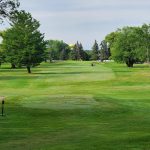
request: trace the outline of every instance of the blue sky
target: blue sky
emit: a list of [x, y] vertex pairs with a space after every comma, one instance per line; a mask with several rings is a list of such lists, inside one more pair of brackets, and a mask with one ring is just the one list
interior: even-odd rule
[[[33, 17], [40, 21], [41, 25], [40, 29], [45, 35], [46, 39], [54, 39], [63, 40], [69, 44], [75, 43], [78, 39], [82, 43], [85, 49], [90, 49], [95, 39], [100, 43], [104, 38], [107, 34], [121, 27], [126, 26], [131, 26], [135, 25], [138, 26], [144, 23], [150, 23], [150, 0], [20, 0], [21, 5], [21, 9], [24, 9], [32, 13]], [[5, 25], [0, 27], [1, 28], [5, 28]]]

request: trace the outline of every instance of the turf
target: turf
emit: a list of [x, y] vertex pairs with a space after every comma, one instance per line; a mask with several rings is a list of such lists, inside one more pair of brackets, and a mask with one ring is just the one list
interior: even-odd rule
[[47, 63], [43, 63], [38, 67], [32, 69], [33, 73], [30, 75], [26, 73], [26, 69], [9, 69], [9, 64], [4, 64], [0, 70], [0, 96], [6, 96], [5, 113], [4, 117], [0, 116], [0, 149], [5, 150], [149, 150], [150, 148], [150, 68], [145, 65], [137, 65], [133, 68], [127, 68], [124, 64], [108, 63], [96, 63], [96, 66], [92, 67], [90, 62], [81, 62], [65, 61], [67, 62]]

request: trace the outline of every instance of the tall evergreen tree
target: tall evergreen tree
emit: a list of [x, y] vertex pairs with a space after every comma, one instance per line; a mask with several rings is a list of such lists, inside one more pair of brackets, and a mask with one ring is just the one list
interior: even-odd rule
[[77, 52], [75, 48], [75, 46], [71, 49], [70, 54], [70, 59], [73, 60], [77, 60]]
[[92, 60], [99, 60], [99, 47], [97, 42], [96, 39], [92, 48]]
[[111, 55], [110, 51], [110, 47], [109, 49], [107, 42], [104, 40], [103, 40], [100, 45], [100, 59], [103, 63], [103, 60], [108, 60]]
[[79, 60], [84, 60], [84, 52], [83, 47], [81, 42], [79, 45]]
[[81, 48], [82, 48], [78, 41], [77, 42], [75, 45], [75, 47], [77, 55], [77, 60], [81, 60]]
[[74, 47], [74, 51], [73, 49], [72, 54], [74, 54], [74, 59], [77, 60], [84, 60], [84, 55], [85, 53], [83, 49], [82, 43], [79, 43], [78, 40]]

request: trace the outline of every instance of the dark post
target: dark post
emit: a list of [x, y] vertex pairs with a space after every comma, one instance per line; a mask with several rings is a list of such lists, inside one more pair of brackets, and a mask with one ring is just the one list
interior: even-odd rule
[[2, 100], [2, 116], [4, 116], [4, 100]]

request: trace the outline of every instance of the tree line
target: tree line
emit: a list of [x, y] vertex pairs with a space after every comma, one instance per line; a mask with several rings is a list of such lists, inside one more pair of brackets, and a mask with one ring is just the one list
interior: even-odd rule
[[47, 46], [45, 54], [45, 60], [49, 60], [51, 62], [54, 60], [70, 60], [68, 59], [73, 60], [89, 60], [88, 54], [87, 53], [83, 48], [82, 44], [77, 41], [76, 44], [72, 44], [70, 45], [62, 41], [56, 40], [47, 40]]
[[39, 21], [33, 18], [31, 14], [23, 10], [19, 11], [17, 9], [19, 6], [19, 2], [16, 0], [0, 0], [0, 17], [1, 23], [5, 17], [10, 20], [10, 28], [0, 32], [0, 36], [2, 37], [2, 42], [0, 45], [0, 65], [4, 62], [8, 62], [11, 64], [11, 68], [22, 67], [26, 67], [28, 72], [31, 73], [31, 67], [34, 67], [40, 64], [41, 62], [46, 61], [52, 62], [55, 60], [75, 60], [79, 61], [98, 60], [102, 62], [105, 60], [112, 59], [118, 62], [122, 62], [126, 63], [128, 67], [133, 67], [133, 64], [138, 63], [149, 62], [150, 58], [149, 52], [150, 46], [150, 24], [144, 24], [140, 27], [124, 27], [113, 32], [107, 35], [104, 40], [99, 43], [95, 40], [91, 50], [84, 50], [82, 43], [78, 42], [78, 40], [75, 44], [69, 45], [63, 41], [55, 40], [44, 40], [44, 34], [40, 33], [39, 29], [40, 25]]
[[[97, 43], [96, 40], [92, 48], [93, 49], [92, 51], [88, 51], [83, 49], [82, 43], [78, 42], [78, 41], [74, 44], [70, 45], [62, 41], [54, 40], [44, 40], [44, 34], [40, 33], [39, 29], [40, 25], [39, 21], [33, 18], [31, 14], [23, 10], [19, 11], [16, 9], [20, 6], [18, 0], [1, 0], [0, 3], [0, 19], [2, 23], [4, 18], [8, 18], [10, 22], [10, 28], [7, 29], [3, 31], [0, 31], [0, 35], [2, 39], [2, 43], [0, 45], [0, 65], [5, 62], [7, 62], [11, 64], [11, 69], [15, 68], [26, 67], [28, 72], [28, 73], [32, 73], [30, 68], [38, 65], [43, 61], [48, 61], [48, 59], [51, 63], [53, 60], [88, 60], [98, 60], [100, 55], [98, 51], [99, 51], [99, 46], [96, 46]], [[95, 55], [99, 55], [96, 58]]]
[[101, 45], [101, 49], [99, 49], [99, 46], [96, 40], [95, 41], [94, 46], [93, 44], [92, 50], [84, 50], [82, 43], [78, 42], [78, 41], [74, 44], [72, 44], [70, 45], [62, 41], [54, 40], [47, 40], [47, 47], [45, 55], [45, 60], [49, 60], [51, 63], [54, 60], [80, 60], [84, 61], [95, 60], [101, 60], [108, 59], [110, 56], [109, 48], [107, 47], [106, 43], [102, 42]]

